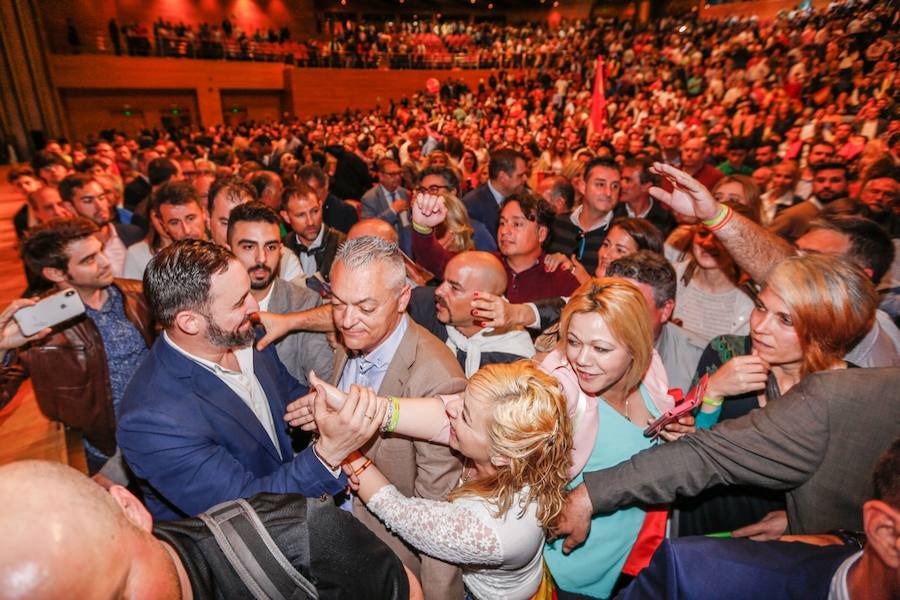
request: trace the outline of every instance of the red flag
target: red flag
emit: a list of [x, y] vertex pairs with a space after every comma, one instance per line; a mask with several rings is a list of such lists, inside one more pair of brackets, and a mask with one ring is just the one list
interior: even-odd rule
[[607, 119], [605, 91], [605, 86], [604, 63], [601, 55], [597, 60], [596, 72], [593, 93], [591, 115], [591, 121], [594, 132], [600, 132]]

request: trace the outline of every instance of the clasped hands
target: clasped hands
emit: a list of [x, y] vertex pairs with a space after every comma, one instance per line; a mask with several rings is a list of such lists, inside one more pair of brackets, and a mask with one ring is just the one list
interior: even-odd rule
[[311, 371], [310, 381], [313, 391], [295, 400], [287, 406], [284, 418], [290, 425], [308, 431], [318, 431], [319, 437], [316, 443], [316, 453], [329, 465], [340, 465], [350, 454], [360, 448], [380, 430], [387, 408], [387, 402], [379, 398], [371, 388], [355, 385], [346, 393], [323, 381]]

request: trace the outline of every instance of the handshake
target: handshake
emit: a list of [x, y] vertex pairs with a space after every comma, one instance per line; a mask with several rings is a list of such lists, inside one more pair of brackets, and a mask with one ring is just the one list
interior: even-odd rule
[[370, 388], [354, 385], [346, 393], [323, 381], [312, 371], [309, 378], [313, 391], [297, 399], [287, 406], [284, 420], [294, 427], [299, 427], [306, 431], [318, 431], [319, 437], [315, 443], [315, 451], [323, 461], [334, 468], [341, 464], [353, 451], [357, 450], [383, 428], [389, 408], [389, 402], [383, 398], [378, 398], [374, 390]]

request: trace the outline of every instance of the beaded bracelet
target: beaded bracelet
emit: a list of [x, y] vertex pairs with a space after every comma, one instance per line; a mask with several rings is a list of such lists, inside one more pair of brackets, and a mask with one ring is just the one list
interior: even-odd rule
[[389, 396], [388, 399], [390, 401], [381, 430], [384, 433], [391, 433], [395, 430], [399, 420], [400, 405], [397, 397], [393, 396]]

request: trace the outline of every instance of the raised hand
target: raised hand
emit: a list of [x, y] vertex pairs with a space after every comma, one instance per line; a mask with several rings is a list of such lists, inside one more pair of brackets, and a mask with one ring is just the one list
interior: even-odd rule
[[265, 335], [257, 341], [256, 346], [260, 351], [270, 344], [275, 342], [293, 331], [290, 320], [286, 315], [261, 311], [255, 314], [252, 318], [264, 327], [266, 331]]
[[471, 302], [472, 310], [471, 314], [482, 322], [484, 327], [490, 327], [500, 330], [506, 330], [518, 327], [526, 327], [532, 324], [535, 318], [530, 306], [519, 304], [512, 304], [503, 297], [486, 292], [476, 292]]
[[749, 392], [758, 391], [765, 389], [769, 368], [768, 363], [759, 357], [752, 355], [735, 356], [719, 368], [710, 378], [707, 388], [706, 395], [711, 398], [720, 398], [739, 395]]
[[412, 219], [415, 224], [425, 227], [436, 227], [445, 221], [447, 216], [447, 209], [442, 197], [430, 194], [417, 194], [412, 205]]
[[705, 186], [683, 171], [660, 162], [655, 162], [649, 171], [663, 177], [671, 183], [674, 189], [671, 193], [661, 188], [655, 186], [650, 188], [649, 192], [651, 196], [669, 206], [678, 213], [701, 220], [710, 220], [716, 217], [719, 211], [719, 205]]
[[326, 462], [331, 465], [338, 465], [352, 452], [365, 444], [379, 429], [382, 424], [387, 406], [387, 402], [380, 402], [373, 389], [354, 385], [350, 387], [347, 397], [340, 410], [331, 409], [326, 402], [326, 394], [316, 391], [314, 403], [315, 420], [320, 432], [320, 437], [316, 442], [316, 452]]

